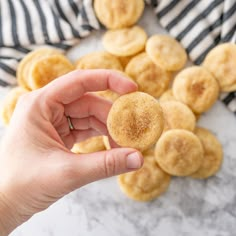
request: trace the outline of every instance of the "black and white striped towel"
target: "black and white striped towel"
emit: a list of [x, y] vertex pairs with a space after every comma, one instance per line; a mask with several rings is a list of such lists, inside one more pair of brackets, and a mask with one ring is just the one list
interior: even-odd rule
[[[15, 73], [17, 65], [20, 59], [27, 53], [38, 46], [47, 45], [65, 50], [77, 43], [79, 39], [85, 37], [93, 30], [97, 30], [101, 27], [94, 13], [92, 0], [0, 0], [0, 87], [12, 86], [16, 84]], [[147, 3], [152, 5], [159, 21], [164, 28], [173, 36], [179, 40], [186, 49], [192, 61], [197, 64], [200, 64], [209, 50], [221, 42], [236, 42], [236, 0], [146, 0]], [[236, 115], [236, 92], [224, 95], [220, 98]]]

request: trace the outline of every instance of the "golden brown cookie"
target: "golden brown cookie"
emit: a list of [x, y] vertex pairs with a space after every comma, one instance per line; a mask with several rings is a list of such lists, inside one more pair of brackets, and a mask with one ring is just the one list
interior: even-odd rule
[[10, 122], [11, 117], [14, 111], [16, 105], [20, 96], [21, 96], [29, 91], [22, 87], [15, 87], [8, 93], [4, 100], [3, 105], [1, 111], [1, 113], [2, 119], [5, 125], [8, 125]]
[[113, 1], [109, 0], [94, 0], [94, 7], [95, 13], [101, 23], [107, 27], [109, 29], [116, 29], [125, 28], [131, 26], [136, 23], [141, 16], [143, 12], [144, 8], [144, 1], [142, 0], [117, 0]]
[[232, 43], [224, 43], [212, 49], [207, 55], [203, 63], [203, 66], [209, 70], [214, 76], [218, 81], [220, 86], [221, 91], [228, 92], [232, 91], [236, 91], [236, 69], [235, 71], [236, 65], [236, 45]]
[[203, 159], [203, 148], [201, 143], [197, 136], [190, 131], [177, 129], [167, 130], [169, 131], [164, 132], [158, 141], [155, 148], [155, 158], [157, 162], [163, 170], [172, 175], [177, 176], [187, 176], [195, 172], [199, 168], [202, 163]]
[[193, 112], [198, 114], [207, 111], [216, 101], [218, 97], [219, 93], [219, 86], [216, 80], [209, 71], [202, 67], [198, 66], [193, 66], [183, 70], [178, 74], [174, 80], [173, 85], [173, 93], [176, 99], [188, 105], [193, 111]]
[[106, 69], [123, 70], [123, 68], [119, 60], [114, 56], [106, 52], [102, 51], [98, 51], [98, 52], [89, 53], [81, 58], [76, 62], [76, 68], [79, 69]]
[[110, 150], [111, 148], [110, 142], [108, 136], [103, 136], [103, 142], [106, 149], [106, 150]]
[[177, 100], [174, 96], [172, 89], [169, 89], [167, 90], [163, 93], [159, 99], [160, 102], [171, 101], [177, 101]]
[[168, 71], [176, 71], [182, 69], [186, 63], [187, 59], [187, 55], [186, 52], [179, 42], [173, 38], [169, 36], [165, 35], [154, 35], [148, 39], [146, 46], [146, 51], [155, 64], [159, 65]]
[[96, 94], [104, 98], [113, 102], [120, 96], [119, 94], [111, 90], [106, 90], [104, 91], [100, 91], [96, 92]]
[[158, 102], [154, 98], [147, 94], [140, 92], [129, 93], [118, 98], [113, 104], [108, 115], [107, 124], [108, 130], [111, 136], [115, 142], [121, 146], [126, 147], [130, 147], [138, 149], [142, 152], [152, 146], [157, 141], [161, 134], [163, 130], [164, 122], [162, 110]]
[[127, 196], [134, 200], [141, 201], [150, 201], [157, 197], [166, 192], [169, 186], [171, 179], [170, 175], [163, 171], [158, 165], [155, 160], [153, 155], [149, 155], [144, 158], [144, 163], [142, 168], [137, 171], [132, 172], [124, 174], [118, 176], [118, 182], [121, 189]]
[[154, 97], [160, 97], [164, 91], [166, 91], [168, 88], [170, 80], [170, 75], [163, 69], [159, 66], [153, 63], [152, 61], [146, 53], [142, 53], [131, 59], [131, 60], [128, 64], [125, 70], [126, 74], [127, 74], [136, 82], [138, 86], [140, 91], [147, 93], [153, 96]]
[[95, 137], [94, 137], [87, 139], [86, 140], [76, 144], [74, 144], [73, 148], [70, 150], [74, 153], [79, 154], [84, 154], [96, 152], [106, 150], [106, 148], [104, 144], [103, 137], [104, 136], [97, 136]]
[[28, 80], [29, 82], [29, 87], [33, 90], [40, 88], [44, 86], [53, 80], [57, 78], [74, 70], [74, 66], [73, 65], [65, 56], [61, 55], [51, 55], [45, 57], [40, 60], [36, 61], [31, 67]]
[[103, 45], [106, 50], [110, 53], [114, 55], [119, 56], [121, 57], [134, 55], [141, 51], [145, 48], [145, 44], [147, 39], [147, 35], [146, 33], [141, 27], [137, 26], [132, 26], [134, 27], [114, 30], [110, 30], [106, 32], [103, 38]]
[[202, 144], [204, 152], [203, 162], [202, 163], [199, 169], [191, 175], [191, 177], [196, 178], [202, 179], [207, 178], [215, 174], [220, 168], [222, 163], [223, 157], [223, 152], [222, 147], [220, 143], [216, 137], [208, 130], [204, 128], [197, 127], [195, 130], [195, 133], [200, 140]]
[[20, 86], [25, 88], [29, 90], [31, 90], [30, 85], [29, 87], [29, 82], [28, 80], [31, 67], [35, 62], [47, 56], [54, 55], [61, 55], [62, 53], [58, 50], [48, 47], [43, 47], [38, 49], [37, 49], [27, 54], [21, 61], [18, 66], [17, 71], [17, 80]]
[[196, 123], [196, 119], [194, 114], [189, 107], [182, 103], [178, 101], [164, 101], [166, 102], [161, 102], [160, 104], [162, 108], [165, 120], [164, 132], [170, 129], [185, 129], [191, 131], [193, 131], [195, 127]]

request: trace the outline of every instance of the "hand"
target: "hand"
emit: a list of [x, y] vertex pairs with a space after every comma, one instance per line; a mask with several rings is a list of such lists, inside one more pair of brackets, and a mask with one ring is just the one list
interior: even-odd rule
[[[45, 209], [64, 195], [90, 182], [136, 169], [141, 167], [143, 162], [141, 154], [136, 150], [128, 148], [118, 148], [107, 151], [83, 155], [73, 154], [70, 150], [74, 143], [96, 135], [107, 134], [106, 121], [109, 110], [112, 104], [108, 101], [86, 92], [110, 89], [118, 93], [123, 94], [136, 91], [137, 87], [134, 83], [117, 73], [106, 70], [95, 70], [81, 71], [77, 70], [55, 80], [43, 88], [32, 92], [23, 96], [18, 103], [10, 123], [8, 131], [3, 141], [0, 151], [0, 232], [5, 232], [5, 235], [12, 231], [15, 227], [27, 220], [34, 214]], [[70, 130], [66, 116], [70, 116], [75, 130]]]

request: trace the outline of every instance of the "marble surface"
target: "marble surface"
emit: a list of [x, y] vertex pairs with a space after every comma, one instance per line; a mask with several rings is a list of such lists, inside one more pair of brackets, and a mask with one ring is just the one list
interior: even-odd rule
[[[206, 114], [200, 118], [199, 125], [208, 128], [216, 134], [222, 143], [224, 148], [224, 162], [221, 170], [216, 176], [203, 181], [195, 180], [188, 178], [173, 178], [168, 192], [153, 202], [147, 203], [134, 202], [121, 193], [117, 184], [115, 177], [93, 183], [73, 192], [62, 199], [43, 212], [37, 214], [24, 224], [16, 229], [10, 236], [66, 236], [64, 235], [76, 236], [157, 236], [232, 236], [236, 234], [236, 156], [236, 118], [221, 102], [217, 102], [213, 108]], [[102, 49], [100, 39], [103, 32], [95, 32], [67, 54], [72, 60], [76, 60], [79, 56], [91, 51]], [[146, 30], [149, 34], [160, 33], [165, 33], [158, 24], [154, 15], [150, 9], [146, 9], [145, 13], [140, 23]], [[5, 130], [0, 123], [0, 138], [4, 134]], [[1, 95], [0, 100], [5, 96], [6, 91], [0, 91]]]

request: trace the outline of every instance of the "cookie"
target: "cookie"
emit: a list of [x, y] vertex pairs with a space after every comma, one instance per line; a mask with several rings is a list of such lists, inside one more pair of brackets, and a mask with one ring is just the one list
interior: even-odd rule
[[73, 148], [70, 150], [74, 153], [79, 154], [84, 154], [96, 152], [106, 150], [106, 148], [103, 141], [103, 136], [95, 136], [97, 137], [92, 137], [81, 142], [76, 144], [74, 144]]
[[123, 147], [129, 147], [137, 149], [143, 151], [151, 147], [158, 139], [163, 131], [164, 123], [163, 115], [162, 110], [158, 102], [154, 98], [147, 94], [140, 92], [135, 92], [133, 93], [127, 94], [119, 97], [113, 104], [108, 115], [107, 122], [108, 131], [115, 142], [119, 145]]
[[114, 56], [108, 53], [103, 51], [98, 51], [100, 52], [96, 52], [90, 53], [84, 56], [77, 61], [75, 65], [77, 69], [104, 69], [123, 70], [123, 68], [119, 60]]
[[61, 55], [61, 52], [58, 50], [52, 48], [46, 47], [42, 47], [27, 54], [20, 62], [17, 69], [17, 78], [18, 84], [22, 87], [26, 88], [27, 90], [31, 90], [30, 85], [29, 87], [29, 82], [28, 80], [31, 67], [36, 61], [38, 61], [47, 56], [54, 55]]
[[183, 70], [179, 73], [177, 75], [174, 80], [173, 85], [173, 93], [176, 99], [188, 105], [193, 111], [195, 113], [199, 114], [204, 112], [211, 108], [216, 101], [218, 97], [219, 93], [219, 86], [216, 80], [209, 71], [202, 67], [198, 66], [193, 66]]
[[191, 131], [193, 131], [195, 127], [196, 123], [196, 119], [194, 114], [189, 107], [182, 103], [178, 101], [168, 101], [164, 102], [161, 102], [160, 104], [162, 108], [165, 120], [164, 132], [170, 129], [185, 129]]
[[141, 27], [137, 26], [132, 26], [134, 27], [114, 30], [110, 30], [106, 32], [102, 40], [104, 48], [110, 53], [114, 55], [122, 57], [125, 56], [131, 56], [136, 54], [144, 49], [147, 38], [147, 34], [146, 33]]
[[232, 43], [224, 43], [212, 49], [207, 55], [203, 63], [203, 66], [211, 72], [218, 81], [220, 86], [221, 91], [227, 92], [236, 91], [236, 69], [235, 71], [236, 65], [236, 45]]
[[144, 8], [144, 1], [142, 0], [117, 0], [113, 1], [109, 0], [94, 0], [94, 7], [95, 13], [100, 22], [104, 25], [109, 29], [116, 29], [125, 28], [131, 26], [136, 23], [141, 16], [143, 12]]
[[220, 143], [216, 137], [208, 130], [204, 128], [197, 127], [195, 130], [195, 133], [200, 140], [202, 144], [204, 152], [203, 162], [202, 163], [199, 169], [191, 175], [191, 177], [201, 179], [207, 178], [216, 174], [219, 170], [221, 166], [223, 159], [223, 152], [222, 147]]
[[9, 92], [4, 100], [3, 105], [1, 110], [1, 114], [2, 118], [4, 124], [7, 125], [10, 123], [10, 120], [14, 111], [14, 110], [19, 98], [24, 94], [25, 94], [29, 91], [22, 87], [15, 87]]
[[170, 175], [163, 171], [158, 165], [155, 161], [154, 156], [150, 155], [144, 158], [144, 163], [141, 169], [137, 171], [132, 172], [124, 174], [118, 176], [118, 182], [121, 189], [127, 196], [134, 200], [139, 201], [151, 201], [165, 192], [166, 192], [170, 184], [171, 179]]
[[103, 136], [103, 142], [106, 149], [106, 150], [110, 150], [111, 148], [110, 142], [108, 136]]
[[29, 80], [29, 87], [33, 90], [38, 89], [44, 86], [53, 80], [57, 78], [74, 70], [74, 66], [73, 65], [65, 56], [61, 55], [51, 55], [45, 57], [40, 60], [36, 61], [31, 67], [28, 80]]
[[172, 89], [169, 89], [167, 90], [163, 93], [159, 99], [160, 102], [171, 101], [176, 101], [177, 100], [174, 96]]
[[168, 88], [170, 80], [170, 75], [164, 69], [157, 65], [152, 62], [152, 61], [146, 53], [141, 53], [132, 59], [128, 64], [125, 70], [126, 74], [128, 74], [137, 84], [139, 88], [139, 91], [141, 91], [149, 94], [156, 98], [161, 96]]
[[169, 131], [164, 132], [158, 141], [155, 148], [155, 159], [162, 169], [171, 175], [178, 176], [187, 176], [197, 171], [202, 163], [203, 159], [203, 148], [201, 143], [197, 136], [190, 131], [177, 129], [167, 130]]
[[165, 70], [170, 71], [177, 71], [183, 68], [186, 63], [187, 59], [187, 55], [185, 50], [178, 41], [171, 37], [166, 35], [154, 35], [148, 39], [146, 46], [146, 51], [155, 64], [162, 66]]
[[96, 94], [110, 101], [114, 102], [120, 95], [117, 93], [111, 90], [106, 90], [104, 91], [100, 91], [96, 92]]

